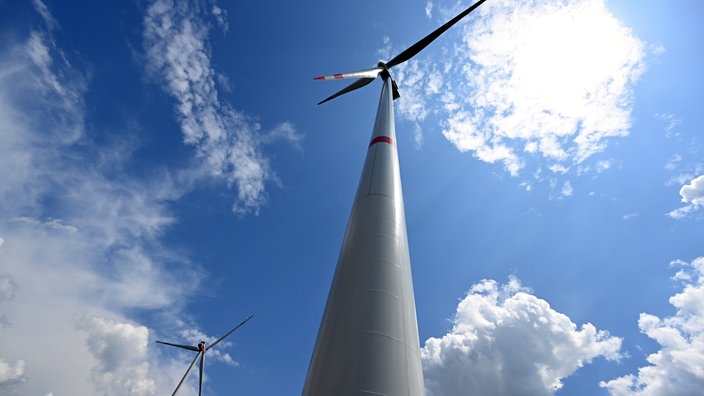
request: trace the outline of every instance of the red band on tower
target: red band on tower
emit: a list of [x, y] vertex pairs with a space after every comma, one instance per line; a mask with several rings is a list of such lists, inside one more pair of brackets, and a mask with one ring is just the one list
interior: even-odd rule
[[393, 146], [395, 145], [393, 139], [387, 136], [377, 136], [370, 141], [369, 147], [373, 146], [374, 144], [382, 142], [387, 143]]

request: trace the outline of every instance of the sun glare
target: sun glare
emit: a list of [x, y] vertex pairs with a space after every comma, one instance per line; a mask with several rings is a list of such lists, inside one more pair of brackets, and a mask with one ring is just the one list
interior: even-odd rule
[[612, 84], [624, 85], [625, 81], [615, 79], [615, 73], [623, 63], [623, 55], [629, 53], [633, 43], [628, 40], [623, 28], [613, 16], [591, 3], [582, 3], [580, 7], [555, 9], [550, 13], [535, 16], [528, 20], [522, 32], [516, 56], [512, 81], [520, 91], [529, 93], [529, 100], [537, 100], [548, 109], [554, 109], [567, 114], [573, 114], [579, 111], [577, 107], [584, 106], [585, 102], [600, 94], [600, 90], [609, 89]]
[[[470, 62], [464, 69], [468, 83], [463, 102], [452, 103], [452, 108], [460, 108], [449, 115], [448, 129], [444, 135], [461, 149], [474, 151], [478, 158], [493, 162], [501, 159], [509, 172], [515, 175], [528, 159], [522, 152], [532, 157], [537, 154], [550, 161], [564, 162], [567, 166], [581, 162], [606, 146], [608, 138], [626, 135], [630, 127], [631, 87], [643, 71], [643, 44], [608, 11], [602, 0], [578, 0], [568, 3], [548, 1], [536, 5], [531, 2], [497, 2], [488, 17], [467, 28], [464, 35]], [[483, 155], [489, 152], [502, 155]]]

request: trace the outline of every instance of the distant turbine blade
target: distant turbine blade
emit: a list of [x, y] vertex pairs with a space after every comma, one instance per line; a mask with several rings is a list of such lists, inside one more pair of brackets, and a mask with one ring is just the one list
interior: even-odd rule
[[201, 356], [203, 353], [199, 351], [199, 352], [189, 366], [186, 372], [178, 384], [172, 395], [173, 396], [175, 396], [177, 392], [186, 378], [195, 363], [199, 356]]
[[204, 365], [205, 353], [201, 353], [200, 367], [199, 378], [199, 396], [202, 396], [202, 385], [203, 381]]
[[176, 347], [193, 351], [198, 352], [199, 352], [199, 349], [198, 348], [193, 346], [176, 344], [165, 342], [159, 341], [155, 341], [158, 343]]
[[314, 78], [314, 80], [331, 80], [353, 78], [376, 78], [382, 70], [384, 69], [380, 67], [372, 68], [353, 72], [336, 74], [327, 76], [322, 76]]
[[228, 332], [228, 333], [221, 337], [213, 343], [206, 348], [206, 351], [212, 348], [219, 343], [244, 324], [251, 319], [254, 315], [250, 315], [249, 317], [239, 324], [234, 328]]
[[388, 62], [385, 64], [390, 68], [407, 61], [417, 54], [452, 26], [482, 4], [486, 0], [480, 0], [458, 15], [416, 43], [399, 54]]
[[376, 78], [361, 78], [354, 82], [343, 89], [334, 94], [320, 102], [317, 104], [319, 105], [331, 100], [337, 97], [363, 87], [372, 82]]

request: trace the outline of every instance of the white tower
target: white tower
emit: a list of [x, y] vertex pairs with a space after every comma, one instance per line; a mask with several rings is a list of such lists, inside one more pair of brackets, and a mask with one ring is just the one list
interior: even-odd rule
[[380, 62], [375, 68], [315, 78], [321, 80], [357, 78], [354, 82], [321, 102], [325, 102], [367, 85], [380, 75], [384, 81], [374, 127], [365, 162], [306, 379], [303, 391], [303, 396], [417, 396], [424, 395], [424, 389], [416, 314], [394, 123], [393, 100], [399, 97], [396, 85], [389, 73], [389, 69], [410, 59], [485, 1], [480, 0], [386, 63]]
[[382, 76], [384, 82], [374, 127], [365, 162], [339, 258], [303, 391], [303, 396], [356, 395], [424, 395], [424, 387], [413, 289], [393, 113], [392, 81], [387, 74]]

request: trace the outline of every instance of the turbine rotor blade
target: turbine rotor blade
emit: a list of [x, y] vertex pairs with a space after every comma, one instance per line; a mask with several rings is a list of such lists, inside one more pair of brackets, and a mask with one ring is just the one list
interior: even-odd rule
[[458, 15], [437, 29], [396, 56], [385, 64], [390, 68], [400, 64], [410, 59], [417, 54], [438, 37], [455, 24], [487, 0], [480, 0]]
[[155, 342], [162, 344], [176, 347], [193, 351], [198, 352], [199, 352], [199, 349], [196, 347], [188, 345], [175, 344], [166, 342], [158, 341]]
[[203, 379], [204, 365], [205, 353], [201, 353], [200, 367], [199, 378], [199, 396], [202, 396], [202, 387]]
[[397, 84], [396, 84], [395, 80], [391, 79], [392, 85], [392, 94], [393, 100], [400, 98], [400, 95]]
[[250, 316], [239, 324], [234, 328], [210, 345], [205, 349], [206, 351], [212, 348], [223, 340], [236, 330], [243, 325], [253, 317], [255, 315], [250, 315]]
[[376, 78], [383, 69], [384, 68], [378, 67], [366, 69], [353, 72], [336, 74], [332, 75], [316, 77], [315, 76], [314, 80], [331, 80], [351, 78]]
[[198, 353], [192, 362], [189, 366], [186, 372], [178, 384], [172, 395], [173, 396], [175, 396], [177, 392], [183, 383], [192, 368], [199, 356], [201, 356], [203, 353], [199, 351]]
[[375, 78], [361, 78], [349, 85], [343, 89], [332, 95], [317, 104], [319, 105], [331, 100], [337, 97], [350, 92], [363, 87], [374, 81]]

